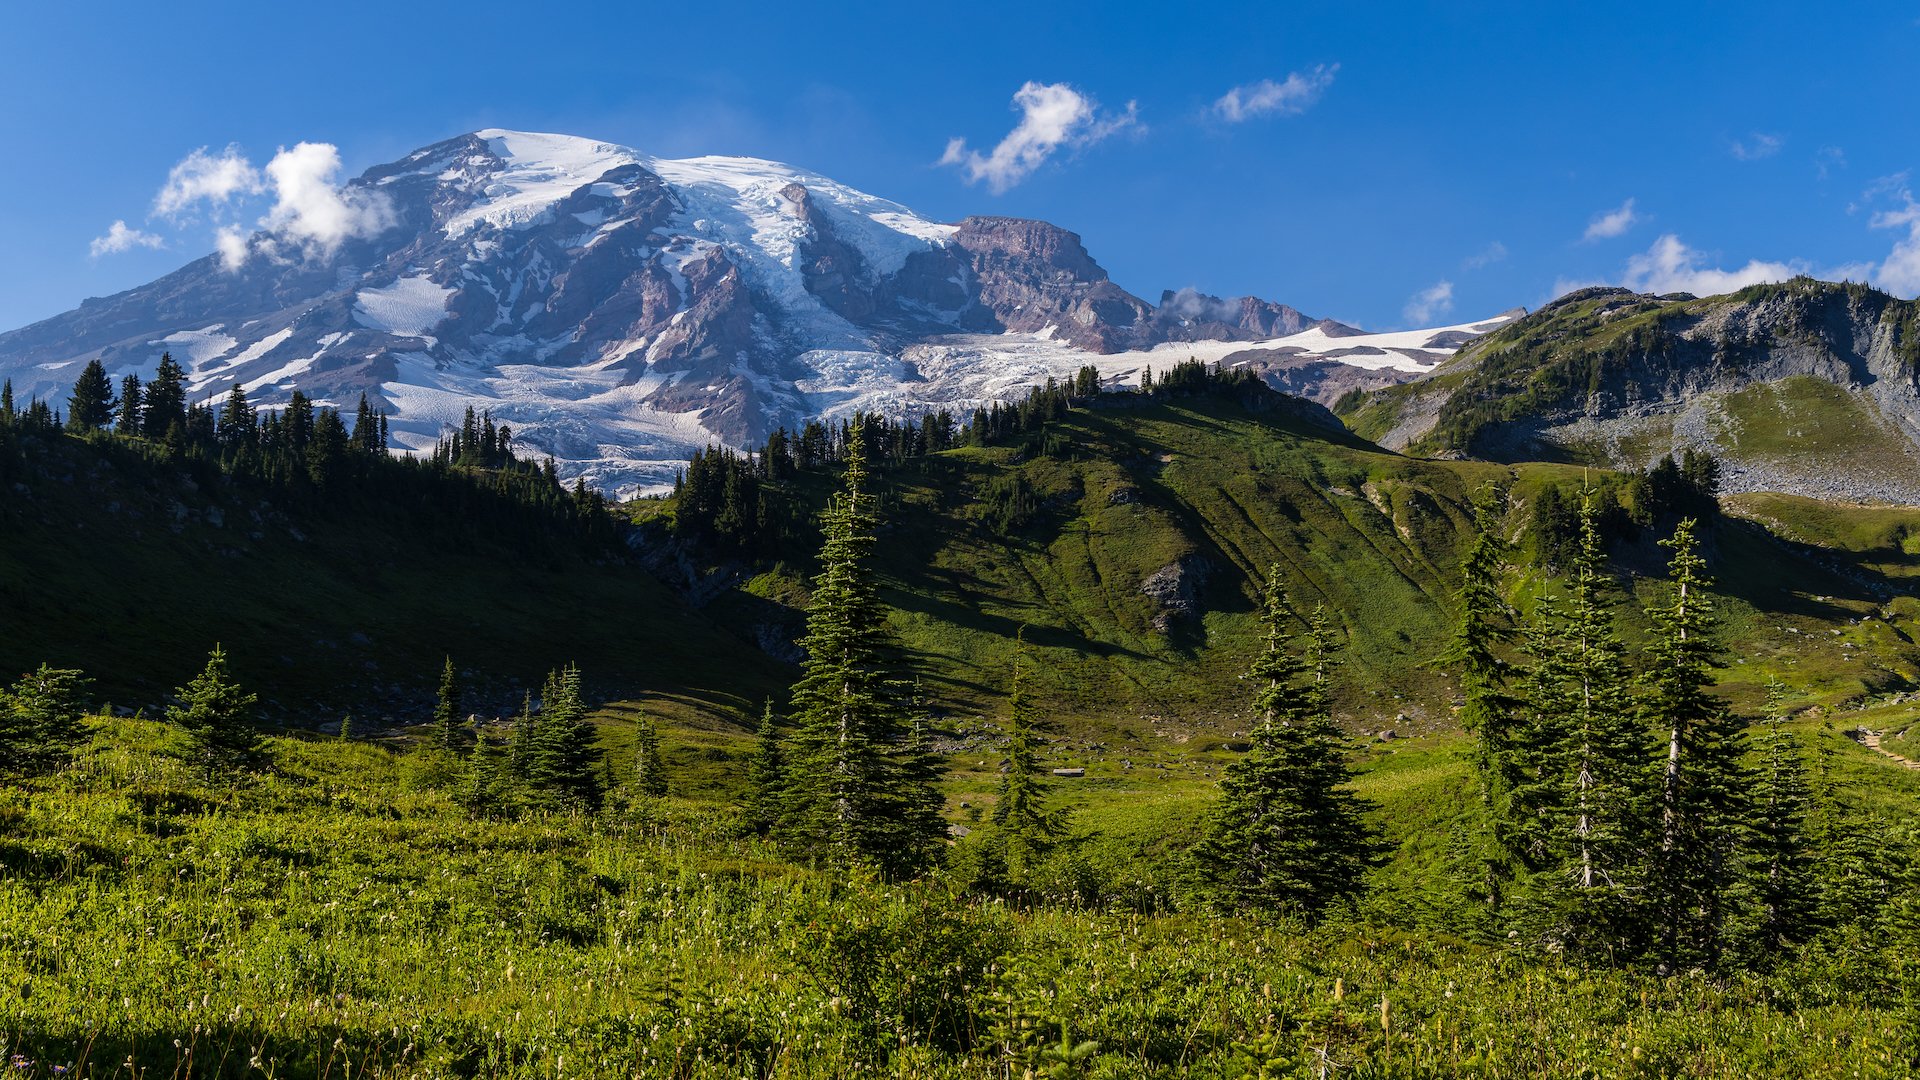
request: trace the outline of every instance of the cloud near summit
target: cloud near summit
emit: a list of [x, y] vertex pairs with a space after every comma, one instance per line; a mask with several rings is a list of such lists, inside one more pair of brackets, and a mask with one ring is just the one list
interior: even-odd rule
[[938, 164], [959, 167], [970, 184], [984, 180], [995, 194], [1002, 193], [1024, 180], [1059, 150], [1086, 147], [1125, 130], [1144, 131], [1138, 120], [1137, 104], [1130, 101], [1124, 112], [1103, 114], [1096, 100], [1065, 83], [1045, 84], [1028, 81], [1013, 95], [1013, 107], [1022, 115], [1018, 125], [987, 154], [968, 148], [964, 137], [951, 138]]
[[[192, 151], [171, 169], [166, 182], [154, 198], [150, 218], [163, 218], [179, 227], [193, 222], [203, 207], [216, 222], [215, 247], [226, 269], [237, 270], [255, 251], [276, 259], [331, 256], [347, 239], [374, 236], [397, 223], [393, 208], [384, 193], [340, 185], [336, 180], [342, 163], [336, 146], [328, 143], [303, 142], [279, 150], [263, 168], [256, 168], [237, 146], [230, 145], [216, 155], [204, 147]], [[161, 238], [116, 224], [116, 229], [93, 242], [95, 254], [141, 246], [160, 246]], [[274, 202], [254, 224], [267, 235], [250, 239], [247, 230], [234, 219], [248, 198], [272, 193]]]

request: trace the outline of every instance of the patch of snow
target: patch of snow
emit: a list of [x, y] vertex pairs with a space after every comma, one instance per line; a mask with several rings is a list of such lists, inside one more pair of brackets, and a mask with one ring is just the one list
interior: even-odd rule
[[363, 288], [358, 291], [354, 309], [355, 320], [362, 326], [404, 336], [424, 337], [445, 318], [447, 301], [455, 290], [435, 284], [423, 274], [400, 278], [386, 288]]

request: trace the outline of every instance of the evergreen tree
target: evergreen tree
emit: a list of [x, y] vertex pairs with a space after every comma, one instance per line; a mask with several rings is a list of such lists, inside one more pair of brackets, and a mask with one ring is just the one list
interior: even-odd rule
[[667, 777], [657, 728], [650, 714], [643, 711], [636, 718], [634, 741], [636, 790], [642, 795], [654, 797], [664, 796], [668, 790]]
[[144, 393], [141, 381], [137, 375], [130, 373], [122, 378], [116, 421], [117, 433], [124, 436], [137, 436], [143, 431], [143, 401]]
[[1455, 595], [1458, 613], [1453, 638], [1438, 663], [1457, 676], [1463, 695], [1458, 721], [1477, 740], [1475, 761], [1482, 812], [1481, 823], [1472, 844], [1480, 869], [1468, 892], [1490, 912], [1499, 910], [1514, 869], [1513, 839], [1509, 831], [1510, 799], [1514, 784], [1512, 743], [1520, 705], [1510, 688], [1512, 666], [1502, 653], [1515, 636], [1512, 611], [1498, 587], [1510, 547], [1500, 532], [1491, 490], [1484, 490], [1474, 502], [1474, 535], [1462, 562], [1462, 583]]
[[257, 438], [257, 416], [242, 385], [236, 381], [223, 404], [218, 421], [218, 439], [225, 447], [234, 448], [252, 445]]
[[539, 722], [532, 705], [532, 694], [528, 691], [523, 697], [523, 709], [514, 721], [508, 745], [508, 770], [511, 776], [522, 782], [529, 781], [533, 749], [538, 733]]
[[1752, 854], [1758, 912], [1755, 946], [1770, 951], [1805, 940], [1813, 926], [1818, 897], [1808, 830], [1813, 800], [1798, 738], [1786, 728], [1785, 686], [1772, 680], [1768, 687], [1766, 731], [1759, 747], [1759, 760], [1752, 793]]
[[79, 670], [53, 668], [43, 663], [36, 671], [24, 675], [10, 687], [0, 688], [0, 768], [29, 774], [51, 770], [68, 760], [86, 737], [81, 722], [87, 680]]
[[787, 795], [777, 834], [792, 852], [838, 865], [867, 864], [894, 878], [913, 874], [934, 862], [945, 840], [938, 814], [940, 799], [925, 774], [929, 766], [923, 747], [913, 747], [902, 685], [888, 667], [894, 646], [868, 565], [878, 522], [875, 497], [866, 490], [865, 424], [849, 429], [845, 485], [823, 513], [822, 569], [809, 600], [802, 675], [791, 693], [794, 726], [788, 754]]
[[0, 382], [0, 419], [11, 420], [15, 414], [15, 407], [13, 389], [10, 378]]
[[749, 791], [744, 807], [746, 823], [751, 830], [762, 835], [768, 834], [779, 820], [781, 807], [784, 800], [785, 774], [780, 732], [772, 701], [767, 699], [756, 734], [756, 742], [748, 773]]
[[1040, 780], [1037, 746], [1040, 722], [1025, 683], [1026, 650], [1023, 631], [1016, 638], [1009, 700], [1008, 741], [1008, 765], [1002, 776], [992, 820], [996, 827], [992, 847], [1004, 869], [1007, 882], [1017, 890], [1025, 888], [1057, 843], [1064, 827], [1060, 814], [1048, 808], [1045, 792]]
[[185, 686], [174, 691], [180, 703], [167, 709], [167, 719], [186, 728], [193, 739], [198, 759], [210, 772], [249, 766], [259, 758], [261, 739], [254, 725], [254, 709], [258, 697], [245, 691], [231, 678], [224, 651], [216, 644], [203, 671]]
[[149, 439], [162, 440], [168, 437], [170, 430], [176, 423], [184, 427], [186, 416], [186, 371], [167, 353], [163, 353], [155, 377], [143, 387], [142, 424], [144, 433]]
[[1568, 557], [1564, 599], [1541, 598], [1525, 643], [1531, 663], [1523, 694], [1526, 704], [1522, 730], [1510, 748], [1513, 781], [1511, 833], [1516, 851], [1532, 874], [1536, 903], [1534, 931], [1575, 952], [1618, 954], [1635, 950], [1636, 900], [1644, 884], [1649, 743], [1634, 711], [1624, 649], [1614, 625], [1615, 585], [1607, 570], [1595, 501], [1588, 497], [1578, 512], [1578, 540]]
[[513, 809], [513, 785], [506, 756], [494, 741], [482, 732], [477, 737], [464, 774], [458, 800], [473, 817], [491, 819], [511, 816]]
[[445, 659], [433, 715], [437, 742], [441, 748], [456, 753], [461, 744], [462, 730], [461, 706], [462, 692], [457, 672], [449, 654]]
[[541, 803], [551, 808], [598, 810], [604, 794], [601, 766], [604, 754], [598, 744], [598, 732], [588, 716], [581, 694], [581, 676], [578, 666], [571, 664], [550, 674], [543, 694], [539, 720], [531, 735], [527, 753], [527, 781]]
[[1653, 628], [1643, 685], [1643, 708], [1650, 723], [1666, 734], [1666, 754], [1660, 782], [1658, 847], [1650, 890], [1654, 905], [1659, 956], [1669, 970], [1694, 964], [1715, 965], [1721, 957], [1734, 887], [1740, 876], [1739, 856], [1749, 807], [1742, 759], [1746, 741], [1743, 722], [1712, 692], [1716, 620], [1705, 590], [1709, 585], [1694, 534], [1696, 521], [1684, 518], [1664, 545], [1673, 551], [1668, 573], [1674, 589], [1670, 602], [1647, 609]]
[[75, 383], [69, 402], [67, 421], [70, 427], [80, 430], [106, 429], [113, 421], [115, 404], [112, 384], [102, 363], [96, 358], [89, 362]]
[[1329, 713], [1328, 680], [1332, 663], [1332, 638], [1322, 624], [1310, 633], [1306, 659], [1294, 653], [1283, 623], [1289, 616], [1278, 564], [1269, 571], [1260, 614], [1266, 645], [1245, 676], [1255, 684], [1254, 708], [1259, 717], [1249, 752], [1227, 766], [1220, 783], [1221, 798], [1209, 814], [1195, 855], [1218, 900], [1227, 906], [1315, 921], [1336, 904], [1356, 898], [1364, 888], [1364, 875], [1382, 853], [1378, 841], [1361, 816], [1365, 804], [1346, 787], [1351, 777], [1341, 746], [1343, 737]]

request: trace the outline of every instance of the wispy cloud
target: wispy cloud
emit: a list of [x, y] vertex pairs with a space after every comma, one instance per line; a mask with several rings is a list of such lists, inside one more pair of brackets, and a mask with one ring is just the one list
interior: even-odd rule
[[1805, 263], [1752, 260], [1737, 269], [1727, 270], [1705, 265], [1707, 254], [1688, 246], [1672, 233], [1661, 235], [1647, 251], [1628, 258], [1621, 284], [1637, 292], [1663, 294], [1677, 291], [1705, 296], [1727, 293], [1753, 284], [1784, 281], [1810, 271]]
[[160, 236], [129, 227], [124, 220], [115, 220], [105, 235], [93, 239], [90, 244], [90, 254], [96, 258], [102, 255], [121, 253], [137, 247], [156, 249], [165, 247], [165, 240]]
[[1237, 123], [1268, 114], [1298, 115], [1317, 103], [1334, 80], [1339, 67], [1338, 63], [1330, 65], [1319, 65], [1306, 72], [1292, 72], [1283, 80], [1278, 82], [1268, 79], [1232, 88], [1214, 102], [1213, 113], [1229, 123]]
[[1736, 139], [1731, 142], [1729, 152], [1737, 159], [1743, 161], [1753, 161], [1769, 158], [1779, 153], [1785, 142], [1784, 137], [1777, 134], [1754, 132], [1743, 140]]
[[1402, 313], [1409, 322], [1421, 325], [1428, 324], [1451, 311], [1454, 305], [1452, 282], [1442, 280], [1414, 294], [1408, 301]]
[[240, 198], [264, 192], [263, 179], [237, 146], [229, 145], [216, 156], [203, 147], [193, 150], [170, 170], [168, 180], [154, 198], [152, 215], [178, 220], [187, 214], [197, 203], [205, 202], [217, 208], [226, 206]]
[[1487, 247], [1463, 260], [1461, 269], [1469, 271], [1481, 269], [1489, 265], [1503, 261], [1508, 257], [1508, 250], [1504, 244], [1498, 241], [1492, 241]]
[[1815, 163], [1819, 179], [1827, 180], [1833, 170], [1846, 168], [1848, 163], [1844, 150], [1837, 146], [1823, 146], [1816, 152]]
[[[171, 169], [167, 180], [154, 199], [152, 215], [180, 225], [191, 222], [204, 206], [218, 225], [215, 236], [216, 250], [227, 270], [237, 270], [256, 251], [282, 261], [295, 256], [329, 258], [347, 239], [377, 235], [398, 221], [390, 201], [383, 192], [343, 186], [336, 182], [341, 163], [337, 148], [330, 144], [304, 142], [279, 150], [264, 168], [256, 168], [236, 145], [212, 155], [204, 146], [191, 152]], [[124, 250], [131, 245], [161, 246], [161, 239], [117, 224], [107, 235], [94, 241], [95, 251]], [[274, 202], [254, 224], [268, 234], [255, 240], [233, 219], [250, 198], [271, 193]]]
[[960, 167], [970, 184], [984, 180], [995, 194], [1003, 193], [1027, 178], [1059, 150], [1089, 146], [1124, 130], [1144, 131], [1138, 120], [1137, 104], [1130, 101], [1123, 113], [1103, 114], [1096, 100], [1064, 83], [1045, 84], [1029, 81], [1014, 94], [1013, 107], [1022, 115], [1018, 125], [987, 154], [969, 149], [963, 137], [951, 138], [938, 164]]
[[1588, 242], [1621, 236], [1644, 218], [1635, 211], [1635, 198], [1628, 198], [1620, 207], [1598, 214], [1590, 222], [1583, 235], [1583, 241]]
[[1905, 235], [1897, 239], [1890, 253], [1874, 270], [1872, 280], [1879, 287], [1895, 294], [1911, 298], [1920, 293], [1920, 203], [1916, 203], [1908, 182], [1908, 174], [1903, 173], [1885, 179], [1875, 186], [1897, 200], [1900, 205], [1894, 209], [1875, 212], [1869, 226], [1875, 229], [1905, 230]]

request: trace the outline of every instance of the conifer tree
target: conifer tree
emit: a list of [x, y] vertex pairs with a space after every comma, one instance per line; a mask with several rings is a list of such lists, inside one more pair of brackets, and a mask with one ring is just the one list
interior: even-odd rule
[[1458, 611], [1452, 641], [1437, 663], [1457, 677], [1463, 696], [1457, 719], [1476, 739], [1475, 761], [1482, 815], [1471, 836], [1458, 837], [1460, 866], [1471, 860], [1480, 868], [1465, 883], [1469, 895], [1489, 913], [1498, 912], [1515, 871], [1510, 802], [1514, 782], [1512, 742], [1520, 705], [1511, 689], [1512, 665], [1502, 654], [1514, 637], [1513, 614], [1498, 586], [1510, 546], [1501, 534], [1493, 503], [1494, 491], [1484, 489], [1474, 501], [1474, 535], [1462, 560], [1462, 583], [1455, 596]]
[[1636, 949], [1636, 906], [1644, 882], [1650, 745], [1632, 703], [1631, 681], [1613, 615], [1616, 586], [1608, 570], [1595, 501], [1587, 497], [1578, 512], [1578, 539], [1568, 557], [1564, 599], [1541, 598], [1525, 644], [1532, 664], [1525, 685], [1526, 710], [1522, 729], [1510, 752], [1514, 763], [1511, 829], [1517, 853], [1533, 873], [1538, 932], [1571, 950], [1616, 955]]
[[642, 795], [654, 797], [664, 796], [669, 790], [657, 726], [650, 715], [643, 710], [636, 718], [634, 738], [636, 790]]
[[143, 430], [143, 401], [144, 393], [141, 381], [137, 375], [130, 373], [122, 378], [116, 420], [116, 429], [119, 435], [132, 436], [141, 434]]
[[822, 570], [809, 599], [803, 671], [791, 694], [794, 728], [789, 747], [786, 793], [778, 835], [792, 852], [838, 865], [868, 864], [893, 877], [908, 876], [933, 863], [945, 839], [938, 818], [939, 799], [926, 774], [931, 767], [922, 747], [912, 746], [912, 724], [903, 703], [904, 687], [889, 669], [894, 646], [868, 565], [878, 519], [874, 496], [866, 490], [865, 424], [853, 424], [848, 434], [845, 484], [823, 514]]
[[1659, 957], [1669, 969], [1697, 964], [1713, 967], [1721, 958], [1733, 889], [1740, 876], [1739, 858], [1749, 806], [1742, 758], [1746, 742], [1743, 722], [1712, 692], [1716, 622], [1706, 590], [1710, 583], [1697, 550], [1694, 519], [1682, 519], [1671, 538], [1660, 542], [1673, 551], [1668, 572], [1674, 589], [1670, 602], [1647, 609], [1653, 630], [1642, 688], [1642, 706], [1650, 723], [1665, 734], [1665, 759], [1660, 782], [1658, 843], [1651, 886]]
[[10, 377], [9, 378], [0, 383], [0, 419], [11, 420], [15, 414], [15, 407], [13, 389]]
[[496, 742], [483, 732], [478, 735], [468, 760], [458, 799], [472, 816], [480, 818], [495, 818], [511, 816], [513, 794], [506, 756]]
[[997, 827], [992, 848], [1005, 869], [1007, 883], [1017, 889], [1024, 889], [1058, 842], [1064, 826], [1060, 814], [1047, 807], [1046, 795], [1040, 779], [1037, 746], [1040, 722], [1025, 683], [1026, 649], [1023, 629], [1016, 639], [1009, 700], [1007, 768], [1002, 776], [992, 820]]
[[1759, 747], [1759, 759], [1752, 792], [1752, 854], [1758, 912], [1756, 946], [1771, 951], [1806, 939], [1812, 926], [1819, 899], [1807, 829], [1813, 801], [1799, 739], [1786, 728], [1785, 686], [1776, 681], [1768, 682], [1766, 730]]
[[69, 402], [67, 422], [69, 426], [84, 431], [104, 428], [110, 425], [113, 419], [115, 403], [112, 384], [101, 361], [96, 358], [88, 363], [75, 383]]
[[538, 718], [532, 706], [532, 695], [530, 691], [523, 694], [523, 709], [515, 719], [508, 744], [508, 770], [511, 776], [522, 782], [529, 781], [533, 747], [538, 734]]
[[56, 669], [44, 663], [35, 671], [24, 675], [10, 687], [0, 688], [0, 769], [32, 774], [56, 768], [69, 759], [84, 739], [81, 717], [87, 681], [79, 670]]
[[589, 718], [581, 694], [581, 676], [578, 666], [571, 664], [548, 675], [539, 717], [527, 750], [527, 779], [542, 803], [550, 808], [598, 810], [604, 794], [601, 766], [604, 754], [598, 744], [598, 731]]
[[258, 697], [245, 691], [231, 678], [224, 651], [216, 644], [203, 671], [186, 685], [174, 691], [180, 704], [167, 708], [167, 719], [186, 728], [194, 740], [197, 758], [209, 772], [247, 767], [259, 758], [261, 739], [254, 725], [254, 709]]
[[157, 440], [167, 439], [171, 428], [176, 424], [184, 425], [186, 418], [186, 371], [167, 353], [163, 353], [155, 377], [143, 387], [142, 424], [146, 437]]
[[1351, 777], [1341, 746], [1343, 736], [1331, 718], [1327, 682], [1332, 664], [1332, 640], [1323, 623], [1310, 632], [1306, 658], [1296, 655], [1284, 627], [1289, 614], [1278, 564], [1269, 570], [1260, 613], [1266, 644], [1245, 677], [1256, 685], [1253, 703], [1257, 718], [1250, 751], [1227, 766], [1220, 783], [1221, 798], [1209, 814], [1195, 857], [1219, 900], [1224, 906], [1315, 921], [1331, 908], [1360, 895], [1365, 874], [1381, 854], [1378, 842], [1361, 815], [1365, 804], [1345, 786]]
[[433, 718], [437, 743], [442, 749], [456, 753], [461, 744], [461, 709], [462, 693], [457, 672], [449, 655], [445, 660], [439, 685]]
[[257, 415], [242, 386], [237, 380], [223, 403], [218, 422], [218, 437], [221, 443], [229, 448], [235, 448], [252, 445], [257, 437]]
[[770, 697], [765, 703], [757, 731], [755, 746], [748, 773], [749, 791], [744, 807], [746, 824], [754, 832], [764, 835], [771, 831], [779, 819], [784, 796], [785, 774], [780, 730]]

